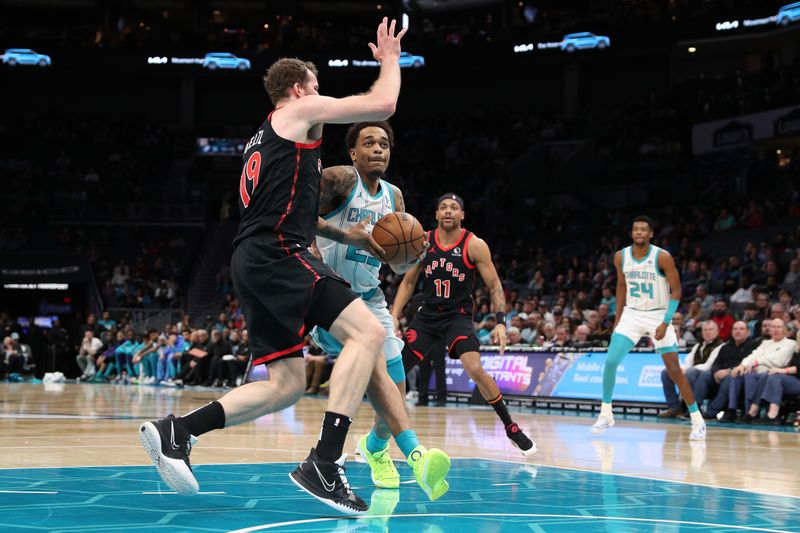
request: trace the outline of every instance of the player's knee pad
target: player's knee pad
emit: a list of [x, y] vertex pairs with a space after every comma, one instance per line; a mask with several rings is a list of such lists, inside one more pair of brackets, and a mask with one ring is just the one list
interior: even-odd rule
[[625, 357], [635, 345], [633, 341], [627, 337], [617, 333], [612, 334], [610, 345], [607, 352], [608, 356], [606, 365], [612, 365], [615, 367], [619, 365]]
[[406, 376], [402, 356], [398, 356], [386, 362], [387, 367], [387, 371], [390, 377], [394, 383], [399, 383], [405, 380]]

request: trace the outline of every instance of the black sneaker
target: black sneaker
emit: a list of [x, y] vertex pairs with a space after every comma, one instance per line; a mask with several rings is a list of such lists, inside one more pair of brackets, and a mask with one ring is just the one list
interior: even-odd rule
[[506, 433], [509, 439], [521, 450], [523, 455], [526, 456], [530, 455], [536, 452], [537, 450], [536, 444], [522, 431], [516, 423], [513, 423], [506, 427]]
[[741, 416], [740, 416], [736, 419], [735, 423], [740, 424], [752, 424], [756, 417], [753, 416], [746, 412]]
[[736, 422], [737, 418], [737, 413], [735, 409], [726, 409], [721, 417], [718, 416], [718, 421], [722, 423], [732, 423]]
[[140, 439], [144, 447], [157, 469], [162, 479], [174, 490], [180, 494], [196, 494], [199, 490], [199, 485], [193, 474], [189, 459], [192, 443], [192, 436], [177, 421], [171, 413], [164, 419], [142, 423], [140, 427]]
[[753, 419], [753, 423], [759, 425], [767, 425], [778, 426], [783, 425], [782, 417], [778, 416], [772, 418], [765, 414], [761, 417], [754, 420]]
[[313, 447], [306, 460], [299, 465], [289, 476], [296, 485], [323, 503], [345, 514], [360, 514], [366, 512], [369, 507], [361, 498], [352, 491], [346, 477], [344, 466], [347, 454], [342, 455], [339, 460], [332, 462], [321, 459]]

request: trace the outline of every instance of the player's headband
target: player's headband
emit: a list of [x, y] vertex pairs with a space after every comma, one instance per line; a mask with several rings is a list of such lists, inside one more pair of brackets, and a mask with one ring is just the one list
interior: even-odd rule
[[443, 200], [453, 200], [457, 202], [460, 206], [463, 211], [464, 207], [464, 202], [461, 197], [454, 193], [446, 193], [439, 197], [437, 201], [437, 208]]

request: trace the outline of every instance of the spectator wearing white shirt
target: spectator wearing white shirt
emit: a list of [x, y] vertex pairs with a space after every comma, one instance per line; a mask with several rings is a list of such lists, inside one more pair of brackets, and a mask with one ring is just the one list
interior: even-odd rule
[[[704, 371], [710, 370], [723, 344], [722, 340], [719, 336], [719, 328], [715, 322], [708, 320], [702, 323], [702, 332], [703, 342], [696, 344], [686, 356], [681, 367], [694, 392], [699, 383], [699, 379]], [[674, 418], [682, 414], [681, 403], [674, 381], [670, 377], [668, 372], [665, 368], [660, 375], [668, 408], [657, 415], [662, 418]]]
[[78, 355], [76, 357], [76, 361], [82, 372], [79, 380], [87, 380], [93, 377], [96, 372], [95, 362], [97, 354], [103, 346], [103, 342], [99, 338], [95, 337], [93, 331], [86, 331], [82, 340]]
[[743, 415], [736, 419], [736, 423], [751, 423], [756, 418], [748, 413], [746, 408], [759, 401], [762, 396], [767, 382], [769, 370], [773, 368], [785, 368], [788, 364], [797, 348], [797, 342], [787, 337], [787, 330], [783, 320], [776, 318], [771, 320], [769, 328], [771, 338], [762, 342], [759, 346], [736, 367], [731, 371], [728, 402], [728, 409], [737, 410], [743, 387], [746, 410]]
[[671, 322], [676, 334], [679, 349], [683, 349], [691, 347], [697, 344], [697, 340], [693, 333], [684, 327], [684, 318], [683, 313], [676, 311], [674, 314]]
[[730, 299], [731, 304], [745, 304], [754, 302], [753, 290], [757, 285], [752, 284], [749, 276], [742, 276], [739, 288], [734, 292]]

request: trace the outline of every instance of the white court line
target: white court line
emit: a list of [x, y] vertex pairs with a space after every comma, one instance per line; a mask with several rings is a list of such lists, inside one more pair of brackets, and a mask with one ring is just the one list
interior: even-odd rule
[[495, 486], [517, 486], [520, 484], [516, 483], [496, 483], [492, 485]]
[[678, 484], [682, 484], [707, 488], [731, 490], [761, 495], [800, 499], [800, 496], [789, 495], [757, 490], [704, 484], [700, 483], [645, 476], [636, 474], [631, 474], [610, 472], [606, 472], [585, 468], [558, 466], [539, 463], [530, 463], [526, 462], [502, 459], [479, 457], [460, 457], [454, 459], [466, 459], [492, 461], [514, 464], [534, 466], [593, 473], [654, 481], [663, 481]]
[[58, 494], [58, 491], [37, 491], [17, 490], [0, 490], [0, 493], [9, 494]]
[[[149, 495], [176, 495], [179, 493], [172, 491], [143, 491], [142, 494]], [[216, 494], [227, 494], [223, 491], [209, 491], [205, 492], [201, 491], [195, 494], [203, 495]]]
[[[371, 519], [385, 518], [389, 519], [431, 517], [482, 517], [505, 518], [513, 517], [520, 518], [558, 518], [592, 520], [605, 520], [623, 522], [640, 522], [658, 524], [675, 524], [711, 527], [749, 531], [756, 531], [770, 533], [791, 533], [786, 530], [782, 530], [726, 524], [660, 519], [624, 517], [573, 515], [568, 514], [488, 513], [424, 513], [417, 514], [376, 515], [365, 517]], [[232, 531], [229, 533], [247, 533], [290, 526], [343, 520], [342, 516], [334, 518], [322, 518], [298, 520], [255, 526]], [[357, 519], [349, 519], [354, 521], [354, 525], [358, 524]]]

